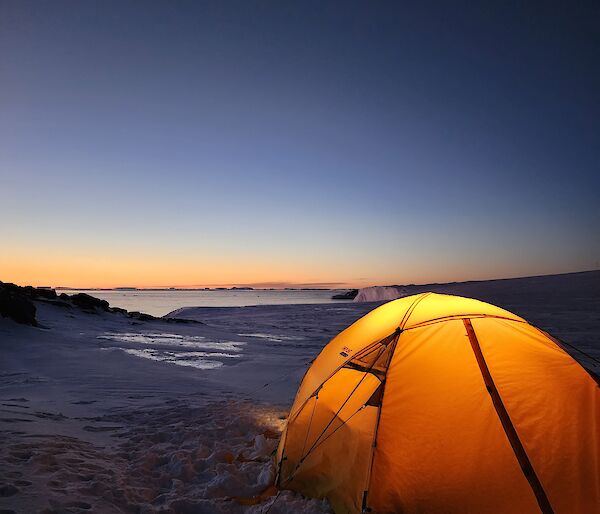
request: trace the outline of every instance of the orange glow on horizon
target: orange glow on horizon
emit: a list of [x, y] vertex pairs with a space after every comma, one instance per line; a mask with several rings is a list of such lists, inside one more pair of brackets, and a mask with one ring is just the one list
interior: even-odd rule
[[157, 288], [190, 288], [242, 286], [262, 288], [305, 287], [353, 287], [355, 282], [344, 280], [328, 280], [329, 273], [316, 273], [309, 265], [301, 272], [295, 271], [295, 262], [285, 265], [258, 259], [235, 260], [217, 259], [205, 256], [201, 259], [189, 257], [147, 256], [141, 258], [130, 256], [98, 255], [90, 252], [68, 257], [59, 252], [47, 253], [40, 259], [38, 252], [0, 256], [0, 280], [25, 285], [59, 287], [108, 289], [118, 287]]
[[[460, 266], [436, 266], [421, 262], [403, 263], [396, 272], [384, 272], [367, 262], [337, 262], [325, 259], [317, 264], [315, 258], [309, 261], [293, 258], [202, 255], [170, 255], [162, 251], [144, 251], [142, 255], [80, 250], [61, 251], [57, 249], [43, 249], [37, 248], [33, 251], [8, 251], [0, 255], [0, 280], [21, 285], [79, 288], [109, 289], [118, 287], [157, 288], [249, 287], [260, 288], [308, 287], [323, 288], [357, 288], [379, 285], [444, 282], [467, 280], [482, 280], [577, 271], [572, 269], [558, 270], [554, 269], [520, 270], [497, 267], [494, 274], [482, 267], [475, 268], [467, 263]], [[374, 270], [371, 274], [360, 274], [360, 270]]]

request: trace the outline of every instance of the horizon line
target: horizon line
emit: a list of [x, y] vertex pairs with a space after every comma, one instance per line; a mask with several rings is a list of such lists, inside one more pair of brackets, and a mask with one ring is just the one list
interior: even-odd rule
[[[206, 290], [244, 288], [259, 290], [311, 289], [361, 289], [360, 285], [347, 285], [353, 282], [308, 282], [304, 283], [286, 282], [268, 282], [221, 284], [187, 285], [149, 286], [132, 286], [94, 287], [54, 286], [37, 286], [60, 290], [176, 290]], [[374, 283], [364, 287], [373, 287], [421, 285], [432, 285], [503, 280], [519, 279], [592, 272], [600, 271], [600, 268], [554, 273], [547, 273], [539, 275], [529, 275], [461, 280], [449, 280], [445, 282], [423, 282], [418, 284], [413, 282], [401, 284], [397, 282], [384, 284]]]

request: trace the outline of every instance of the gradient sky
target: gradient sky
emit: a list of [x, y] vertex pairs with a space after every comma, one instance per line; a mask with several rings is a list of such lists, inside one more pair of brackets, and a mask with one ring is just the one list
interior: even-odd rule
[[185, 286], [270, 283], [364, 285], [492, 278], [595, 269], [600, 259], [600, 3], [564, 3], [562, 7], [503, 2], [500, 8], [485, 2], [348, 3], [260, 1], [220, 2], [37, 2], [0, 0], [0, 280], [35, 285], [101, 286]]

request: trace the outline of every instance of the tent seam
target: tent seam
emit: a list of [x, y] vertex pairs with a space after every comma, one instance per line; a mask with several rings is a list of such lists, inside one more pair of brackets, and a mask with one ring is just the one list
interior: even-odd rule
[[520, 439], [517, 431], [513, 423], [492, 377], [486, 362], [470, 319], [468, 318], [463, 318], [463, 322], [485, 386], [492, 400], [493, 405], [510, 445], [524, 475], [530, 486], [542, 513], [545, 514], [554, 514], [551, 504]]

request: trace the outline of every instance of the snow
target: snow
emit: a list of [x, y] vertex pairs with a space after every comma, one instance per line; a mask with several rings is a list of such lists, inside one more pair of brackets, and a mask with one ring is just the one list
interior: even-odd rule
[[[271, 457], [299, 382], [310, 362], [338, 332], [378, 305], [373, 303], [285, 305], [222, 308], [192, 307], [178, 310], [176, 315], [206, 323], [174, 324], [161, 320], [142, 322], [117, 313], [92, 314], [37, 302], [38, 318], [43, 328], [22, 326], [0, 317], [0, 488], [9, 496], [0, 496], [0, 509], [22, 512], [47, 512], [234, 513], [257, 513], [266, 511], [275, 498], [266, 496], [253, 506], [248, 499], [263, 492], [275, 476]], [[600, 280], [548, 279], [541, 280], [435, 285], [425, 287], [477, 297], [513, 311], [556, 336], [600, 358]], [[271, 514], [289, 512], [317, 513], [330, 512], [327, 503], [284, 490], [270, 510]], [[421, 291], [415, 285], [410, 294]]]
[[161, 352], [160, 350], [148, 349], [144, 349], [140, 350], [115, 347], [105, 348], [107, 350], [120, 350], [127, 354], [156, 361], [174, 364], [175, 365], [194, 367], [201, 369], [213, 369], [222, 366], [222, 362], [200, 358], [206, 356], [217, 356], [230, 357], [226, 354], [208, 354], [205, 352], [184, 352], [180, 353], [168, 352]]
[[[38, 302], [38, 320], [44, 328], [27, 327], [0, 317], [0, 426], [3, 443], [0, 448], [0, 488], [11, 496], [0, 497], [0, 508], [23, 512], [53, 511], [62, 512], [91, 510], [95, 512], [180, 512], [259, 513], [268, 508], [275, 498], [267, 496], [255, 505], [245, 505], [245, 500], [261, 493], [274, 480], [273, 456], [288, 408], [305, 368], [338, 326], [321, 332], [318, 339], [287, 332], [289, 323], [273, 331], [278, 322], [271, 315], [270, 332], [257, 325], [241, 330], [245, 316], [230, 314], [239, 324], [172, 324], [162, 320], [143, 322], [115, 313], [89, 314]], [[328, 503], [284, 491], [269, 512], [329, 513]], [[337, 314], [304, 306], [298, 308], [307, 329], [317, 312], [326, 317]], [[266, 382], [273, 382], [276, 386], [264, 388]]]

